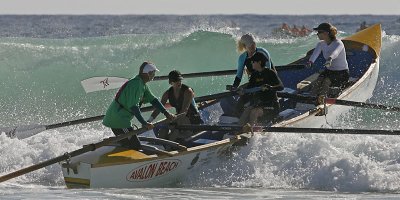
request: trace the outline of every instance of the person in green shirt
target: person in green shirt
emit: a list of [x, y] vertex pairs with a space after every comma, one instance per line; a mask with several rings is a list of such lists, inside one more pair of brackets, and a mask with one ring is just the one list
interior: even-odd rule
[[[131, 121], [135, 116], [142, 126], [150, 130], [154, 128], [153, 124], [144, 120], [140, 110], [141, 103], [150, 103], [170, 120], [174, 120], [176, 116], [169, 113], [166, 109], [152, 93], [146, 83], [153, 80], [156, 71], [159, 71], [153, 63], [147, 62], [143, 62], [139, 69], [139, 74], [125, 83], [118, 91], [114, 99], [108, 108], [103, 121], [103, 125], [110, 128], [116, 136], [117, 135], [124, 134], [134, 130], [131, 124]], [[134, 135], [126, 139], [121, 140], [120, 144], [125, 147], [128, 147], [135, 150], [139, 150], [141, 146], [140, 141], [136, 135]]]

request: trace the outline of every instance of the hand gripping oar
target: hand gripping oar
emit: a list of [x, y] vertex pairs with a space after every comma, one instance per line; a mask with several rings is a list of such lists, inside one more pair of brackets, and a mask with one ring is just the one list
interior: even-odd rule
[[[45, 161], [13, 172], [0, 177], [0, 182], [4, 182], [5, 181], [25, 174], [42, 168], [68, 159], [82, 154], [91, 151], [93, 151], [99, 148], [116, 142], [129, 137], [133, 135], [137, 135], [147, 131], [149, 131], [145, 128], [141, 128], [136, 130], [135, 130], [128, 133], [112, 137], [107, 138], [100, 142], [83, 146], [82, 148], [62, 155], [55, 158], [51, 159]], [[169, 123], [170, 121], [166, 119], [161, 121], [154, 124], [156, 126], [165, 123]], [[176, 119], [186, 114], [186, 113], [182, 114], [178, 114]]]
[[[400, 111], [400, 107], [382, 105], [378, 104], [369, 103], [344, 100], [333, 98], [324, 98], [325, 103], [330, 104], [359, 107], [366, 108], [379, 109], [389, 111]], [[312, 96], [307, 96], [294, 94], [279, 92], [276, 94], [280, 97], [285, 98], [290, 98], [295, 99], [295, 100], [304, 102], [313, 103], [318, 99], [318, 97]]]
[[[100, 77], [92, 77], [81, 81], [81, 85], [82, 85], [86, 93], [105, 90], [114, 89], [120, 88], [125, 82], [129, 80], [129, 79], [121, 77], [109, 77], [104, 76]], [[195, 78], [200, 77], [217, 76], [232, 75], [236, 74], [236, 70], [224, 70], [220, 71], [216, 71], [204, 72], [193, 73], [181, 74], [185, 78]], [[277, 71], [294, 70], [299, 70], [305, 68], [305, 64], [294, 64], [291, 65], [276, 66]], [[165, 76], [156, 76], [153, 80], [167, 80], [169, 76], [163, 75]]]
[[[360, 129], [338, 129], [316, 128], [307, 128], [285, 127], [280, 127], [258, 126], [252, 126], [253, 132], [273, 132], [296, 133], [322, 133], [345, 134], [349, 134], [372, 135], [400, 135], [400, 130], [382, 130]], [[175, 126], [176, 129], [183, 130], [192, 130], [201, 131], [205, 130], [210, 131], [216, 131], [235, 132], [239, 132], [243, 130], [244, 126], [236, 125], [193, 125], [190, 124], [186, 125], [179, 125]]]

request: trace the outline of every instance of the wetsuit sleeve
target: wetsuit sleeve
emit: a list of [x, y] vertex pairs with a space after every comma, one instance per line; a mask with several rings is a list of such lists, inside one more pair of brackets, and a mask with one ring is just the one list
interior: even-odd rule
[[246, 56], [246, 52], [245, 52], [241, 54], [238, 59], [238, 64], [236, 76], [233, 84], [234, 87], [238, 87], [240, 84], [243, 74], [244, 68], [245, 66], [244, 65], [247, 54]]
[[271, 70], [269, 73], [269, 77], [268, 77], [271, 81], [271, 87], [270, 89], [274, 91], [280, 91], [284, 89], [283, 83], [282, 82], [275, 71]]
[[142, 115], [139, 107], [137, 106], [133, 106], [132, 105], [131, 110], [134, 115], [142, 125], [148, 124], [147, 123], [144, 119]]
[[167, 110], [166, 109], [156, 97], [155, 99], [152, 99], [154, 100], [150, 102], [155, 108], [161, 112], [161, 113], [166, 114]]
[[237, 77], [236, 76], [233, 84], [233, 87], [237, 87], [236, 88], [240, 85], [241, 79]]
[[[166, 91], [163, 95], [161, 100], [161, 104], [164, 105], [165, 105], [168, 99], [168, 91]], [[151, 115], [153, 118], [154, 119], [159, 115], [160, 111], [161, 110], [157, 109], [156, 110], [155, 109]], [[154, 106], [153, 103], [152, 105]]]
[[145, 87], [143, 97], [143, 103], [149, 103], [155, 99], [157, 98], [157, 96], [156, 98], [150, 90], [148, 86], [149, 85], [145, 85]]

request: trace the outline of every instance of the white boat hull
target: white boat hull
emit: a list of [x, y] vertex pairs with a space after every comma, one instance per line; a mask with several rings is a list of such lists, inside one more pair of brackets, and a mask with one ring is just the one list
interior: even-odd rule
[[104, 156], [108, 152], [114, 151], [115, 147], [111, 146], [106, 146], [95, 151], [99, 153], [96, 157], [90, 152], [90, 159], [85, 159], [85, 154], [72, 159], [68, 165], [64, 164], [62, 170], [66, 184], [68, 188], [80, 188], [84, 187], [97, 188], [126, 188], [149, 187], [155, 187], [164, 186], [175, 183], [185, 177], [188, 172], [192, 169], [208, 163], [221, 156], [226, 157], [227, 152], [230, 152], [233, 145], [239, 140], [246, 139], [242, 137], [235, 137], [230, 139], [226, 139], [215, 143], [203, 145], [191, 148], [186, 151], [177, 153], [173, 157], [152, 155], [141, 159], [133, 159], [121, 162], [105, 163], [99, 163], [98, 157]]

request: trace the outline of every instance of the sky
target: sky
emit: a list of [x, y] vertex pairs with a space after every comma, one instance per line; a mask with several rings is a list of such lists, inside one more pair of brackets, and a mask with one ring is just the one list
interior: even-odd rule
[[131, 14], [175, 14], [179, 15], [200, 14], [264, 14], [262, 15], [275, 14], [304, 15], [322, 14], [327, 15], [341, 15], [345, 14], [352, 15], [366, 14], [379, 15], [400, 15], [400, 0], [298, 0], [0, 0], [0, 14], [77, 14], [81, 15], [90, 14], [114, 14], [118, 15]]

